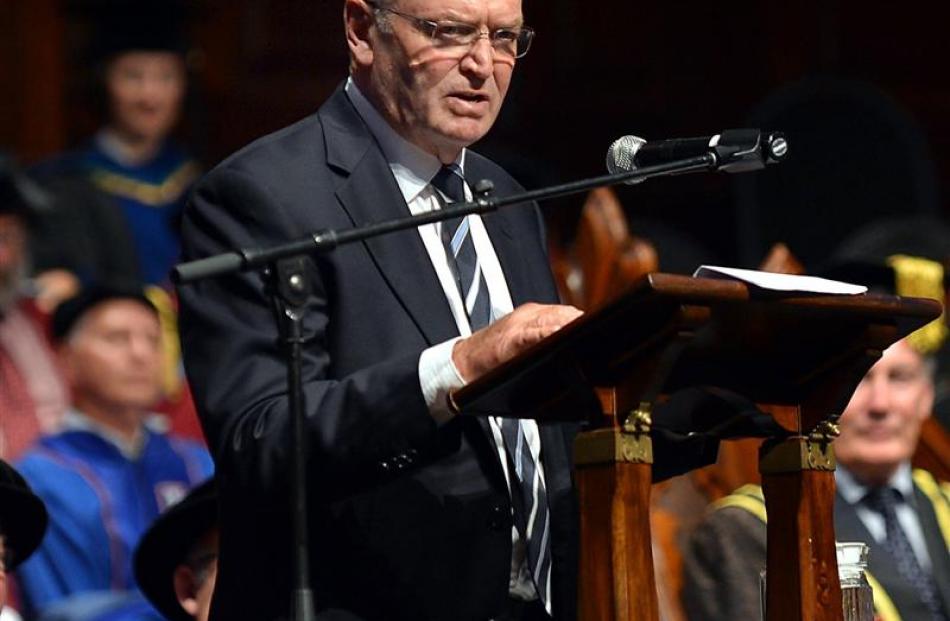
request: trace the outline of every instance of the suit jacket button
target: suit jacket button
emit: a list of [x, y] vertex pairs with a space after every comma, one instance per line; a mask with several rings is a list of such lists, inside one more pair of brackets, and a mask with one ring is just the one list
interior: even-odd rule
[[490, 529], [496, 531], [503, 531], [510, 530], [511, 525], [508, 513], [503, 505], [495, 505], [490, 508], [488, 524]]

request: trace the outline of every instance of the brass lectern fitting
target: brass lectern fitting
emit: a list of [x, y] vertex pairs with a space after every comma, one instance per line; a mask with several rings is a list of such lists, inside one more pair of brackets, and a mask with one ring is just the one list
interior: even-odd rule
[[814, 441], [811, 437], [795, 436], [784, 440], [768, 449], [760, 458], [759, 469], [761, 474], [776, 474], [809, 471], [835, 471], [835, 461], [833, 449], [829, 441]]
[[575, 441], [575, 465], [580, 466], [589, 466], [621, 463], [636, 464], [653, 464], [652, 440], [649, 434], [652, 428], [651, 403], [643, 402], [627, 416], [622, 428], [612, 427], [580, 433]]
[[648, 402], [641, 402], [637, 408], [630, 412], [623, 424], [623, 429], [625, 433], [636, 434], [649, 434], [652, 428], [652, 404]]
[[820, 422], [812, 431], [808, 437], [810, 442], [825, 443], [829, 443], [835, 440], [840, 434], [840, 426], [837, 421], [837, 416], [833, 419], [827, 419]]

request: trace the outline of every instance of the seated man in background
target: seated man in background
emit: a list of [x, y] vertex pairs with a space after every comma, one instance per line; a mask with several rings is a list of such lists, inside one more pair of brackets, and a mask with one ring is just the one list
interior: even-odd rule
[[[19, 577], [25, 607], [35, 613], [56, 603], [85, 594], [120, 593], [135, 590], [131, 554], [142, 533], [162, 511], [184, 497], [190, 487], [210, 477], [213, 466], [206, 450], [194, 442], [172, 438], [149, 426], [149, 410], [160, 396], [161, 333], [156, 309], [140, 289], [96, 285], [60, 305], [53, 318], [53, 333], [58, 342], [61, 362], [73, 392], [73, 408], [64, 419], [62, 432], [42, 438], [20, 463], [20, 470], [50, 510], [50, 529], [38, 553], [23, 568]], [[79, 609], [73, 599], [70, 609]]]
[[32, 290], [41, 294], [42, 281], [30, 280], [30, 231], [48, 196], [17, 170], [11, 158], [0, 153], [0, 457], [12, 461], [18, 458], [41, 432], [51, 432], [56, 428], [68, 403], [68, 392], [47, 337], [48, 316], [42, 307], [42, 300], [31, 295]]
[[15, 612], [5, 607], [7, 603], [7, 574], [13, 570], [32, 554], [42, 540], [47, 524], [47, 513], [42, 501], [33, 493], [21, 475], [7, 463], [0, 459], [0, 618], [4, 621], [20, 618]]
[[32, 173], [56, 194], [54, 206], [45, 217], [35, 241], [38, 268], [65, 267], [85, 282], [137, 281], [148, 285], [148, 295], [161, 312], [163, 330], [170, 336], [166, 341], [164, 381], [165, 399], [158, 409], [169, 416], [173, 430], [189, 437], [203, 439], [181, 368], [177, 333], [177, 301], [170, 295], [168, 275], [179, 254], [179, 222], [187, 195], [200, 170], [198, 164], [172, 136], [181, 116], [187, 87], [185, 23], [188, 3], [178, 0], [140, 0], [136, 2], [112, 2], [90, 7], [92, 31], [90, 55], [95, 61], [94, 73], [104, 106], [101, 129], [83, 145], [34, 168]]
[[[863, 541], [871, 546], [869, 570], [877, 615], [884, 621], [950, 620], [950, 525], [943, 516], [950, 515], [950, 492], [924, 470], [912, 470], [910, 460], [916, 449], [922, 424], [931, 414], [934, 398], [934, 361], [930, 355], [940, 344], [913, 334], [889, 347], [861, 381], [840, 419], [840, 436], [835, 442], [837, 491], [834, 514], [837, 541]], [[766, 512], [761, 488], [748, 484], [715, 504], [702, 525], [694, 531], [685, 554], [684, 606], [690, 621], [757, 619], [760, 614], [759, 574], [766, 564]]]

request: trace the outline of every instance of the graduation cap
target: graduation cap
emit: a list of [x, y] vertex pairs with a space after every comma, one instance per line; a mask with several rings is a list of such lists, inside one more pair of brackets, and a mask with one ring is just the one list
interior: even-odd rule
[[140, 589], [153, 605], [169, 619], [176, 621], [185, 621], [193, 618], [179, 605], [174, 586], [174, 574], [177, 567], [185, 563], [194, 546], [218, 523], [218, 507], [216, 486], [212, 479], [193, 489], [185, 498], [162, 514], [145, 533], [139, 543], [134, 556], [134, 573]]
[[187, 3], [183, 0], [137, 0], [133, 2], [126, 0], [91, 0], [85, 3], [85, 8], [92, 21], [94, 35], [91, 54], [97, 63], [104, 63], [125, 52], [142, 51], [153, 51], [172, 52], [184, 55], [189, 51], [184, 30], [187, 14]]
[[67, 337], [78, 321], [89, 311], [100, 304], [113, 300], [131, 300], [137, 302], [158, 316], [159, 312], [156, 307], [145, 294], [144, 288], [134, 283], [118, 282], [114, 283], [94, 283], [84, 288], [76, 295], [64, 301], [57, 306], [51, 321], [51, 333], [58, 342]]
[[[819, 273], [826, 277], [865, 285], [873, 292], [895, 295], [936, 299], [944, 305], [950, 277], [950, 225], [938, 218], [931, 216], [905, 216], [884, 218], [870, 222], [851, 235], [842, 243]], [[908, 341], [919, 353], [926, 355], [937, 353], [949, 334], [945, 319], [942, 313], [939, 318], [924, 326], [907, 337]]]
[[40, 498], [34, 494], [22, 476], [10, 465], [0, 459], [0, 530], [3, 534], [5, 547], [12, 551], [11, 565], [7, 567], [8, 571], [14, 568], [27, 558], [39, 545], [45, 532], [48, 520], [48, 515], [44, 504]]

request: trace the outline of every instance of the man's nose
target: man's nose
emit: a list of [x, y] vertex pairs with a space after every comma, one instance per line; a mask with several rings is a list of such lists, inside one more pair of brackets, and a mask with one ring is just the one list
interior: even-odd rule
[[891, 388], [887, 378], [878, 376], [871, 381], [870, 386], [869, 409], [871, 413], [881, 415], [885, 414], [889, 411], [890, 407]]
[[491, 75], [493, 68], [494, 53], [490, 39], [486, 33], [482, 36], [476, 39], [468, 53], [463, 59], [461, 66], [463, 70], [481, 79], [486, 79]]

